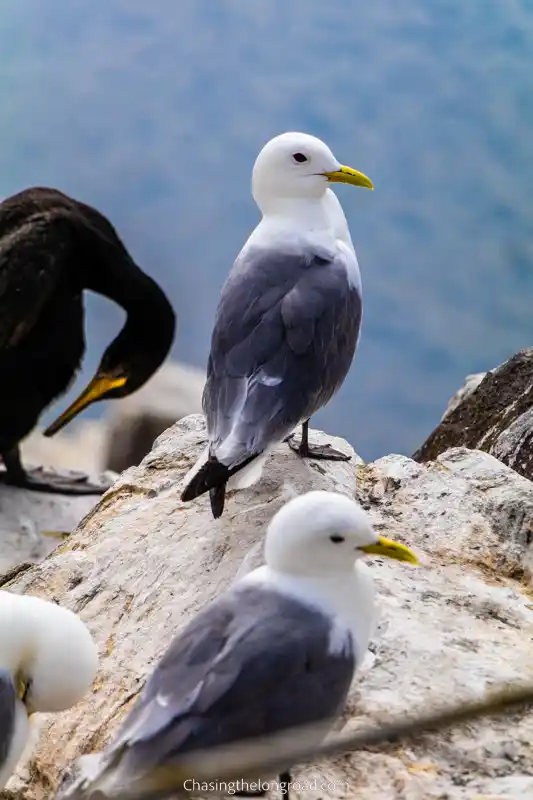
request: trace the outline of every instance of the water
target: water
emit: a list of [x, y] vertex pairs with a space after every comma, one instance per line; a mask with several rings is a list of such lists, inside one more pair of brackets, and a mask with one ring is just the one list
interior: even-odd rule
[[[531, 342], [530, 300], [533, 290], [533, 5], [515, 0], [487, 0], [483, 3], [378, 0], [325, 3], [318, 0], [271, 0], [267, 3], [201, 0], [110, 0], [97, 4], [90, 0], [18, 0], [4, 8], [0, 28], [2, 119], [0, 130], [0, 194], [5, 196], [29, 185], [52, 185], [93, 204], [111, 218], [137, 261], [166, 289], [180, 317], [174, 357], [205, 366], [214, 311], [223, 279], [258, 215], [249, 193], [249, 175], [256, 153], [268, 138], [284, 130], [302, 130], [325, 138], [340, 160], [371, 176], [375, 193], [343, 186], [337, 189], [349, 220], [363, 275], [365, 306], [363, 335], [354, 366], [341, 392], [313, 422], [348, 438], [366, 459], [390, 452], [412, 452], [431, 429], [466, 373], [488, 369]], [[83, 372], [69, 398], [89, 376], [122, 320], [121, 313], [103, 299], [88, 298], [88, 353]], [[49, 419], [67, 404], [64, 397], [44, 419]]]

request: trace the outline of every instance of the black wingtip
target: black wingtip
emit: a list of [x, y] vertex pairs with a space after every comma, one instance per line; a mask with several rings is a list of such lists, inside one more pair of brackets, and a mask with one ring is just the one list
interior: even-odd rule
[[224, 508], [226, 483], [222, 483], [217, 486], [210, 489], [209, 491], [211, 508], [214, 519], [218, 519], [222, 515]]
[[[219, 462], [216, 458], [211, 456], [205, 464], [204, 463], [183, 491], [181, 497], [182, 502], [188, 502], [205, 493], [212, 490], [216, 491], [219, 486], [224, 487], [231, 473], [227, 467]], [[217, 509], [220, 505], [220, 497], [217, 502]], [[222, 509], [224, 500], [224, 491], [222, 497]]]
[[188, 502], [209, 491], [212, 512], [215, 519], [219, 518], [222, 514], [224, 509], [226, 485], [230, 477], [256, 458], [256, 453], [238, 465], [229, 468], [221, 463], [213, 455], [209, 458], [192, 478], [181, 494], [181, 502]]
[[181, 495], [181, 502], [189, 502], [194, 499], [202, 493], [201, 491], [197, 491], [197, 483], [193, 480], [186, 486]]

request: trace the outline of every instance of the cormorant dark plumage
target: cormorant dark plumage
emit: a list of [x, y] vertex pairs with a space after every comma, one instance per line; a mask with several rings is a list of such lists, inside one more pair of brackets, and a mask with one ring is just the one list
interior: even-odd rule
[[128, 314], [124, 326], [105, 352], [93, 379], [78, 398], [44, 433], [52, 436], [89, 404], [105, 398], [124, 397], [141, 387], [153, 374], [166, 358], [174, 338], [175, 314], [167, 298], [158, 285], [135, 264], [111, 223], [93, 207], [74, 199], [55, 189], [34, 187], [13, 195], [0, 203], [0, 377], [2, 388], [0, 396], [0, 453], [6, 468], [0, 479], [13, 485], [43, 491], [74, 494], [99, 493], [102, 488], [56, 476], [38, 477], [25, 471], [21, 463], [19, 443], [34, 428], [42, 411], [69, 387], [79, 368], [85, 351], [83, 290], [91, 290], [117, 303]]

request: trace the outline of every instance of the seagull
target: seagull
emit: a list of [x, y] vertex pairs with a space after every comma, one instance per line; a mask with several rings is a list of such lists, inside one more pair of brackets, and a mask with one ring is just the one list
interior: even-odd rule
[[[264, 545], [265, 564], [244, 576], [199, 612], [169, 646], [106, 751], [77, 760], [75, 778], [61, 798], [93, 798], [150, 788], [150, 773], [159, 766], [186, 765], [192, 753], [276, 734], [302, 725], [316, 725], [317, 745], [322, 741], [343, 709], [353, 677], [363, 661], [375, 623], [375, 604], [372, 571], [360, 560], [369, 553], [416, 564], [416, 555], [404, 545], [376, 535], [363, 509], [352, 498], [332, 492], [314, 491], [293, 498], [278, 511], [269, 524]], [[279, 776], [282, 789], [287, 795], [290, 773]]]
[[90, 688], [98, 669], [98, 658], [96, 646], [85, 624], [73, 612], [54, 603], [35, 597], [0, 590], [0, 789], [4, 788], [26, 750], [30, 736], [31, 716], [37, 712], [47, 713], [65, 710], [79, 702]]
[[[362, 313], [362, 285], [357, 259], [342, 206], [329, 185], [340, 182], [373, 189], [370, 179], [354, 169], [341, 165], [324, 142], [305, 133], [287, 132], [270, 140], [262, 149], [253, 167], [252, 194], [263, 216], [236, 259], [223, 288], [214, 323], [203, 402], [210, 444], [186, 478], [182, 499], [185, 503], [209, 491], [213, 516], [217, 518], [223, 513], [226, 487], [233, 489], [247, 488], [259, 478], [268, 452], [284, 439], [302, 457], [342, 461], [351, 458], [328, 445], [320, 447], [308, 444], [308, 419], [324, 406], [340, 388], [350, 367], [359, 338]], [[297, 445], [290, 433], [301, 423], [302, 441]]]

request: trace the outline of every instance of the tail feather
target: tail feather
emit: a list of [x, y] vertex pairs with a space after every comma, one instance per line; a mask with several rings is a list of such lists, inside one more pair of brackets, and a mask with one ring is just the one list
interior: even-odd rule
[[231, 477], [256, 458], [256, 455], [252, 455], [237, 465], [229, 467], [223, 464], [214, 456], [210, 455], [205, 463], [192, 476], [182, 493], [181, 498], [182, 502], [188, 502], [209, 491], [210, 495], [212, 511], [215, 519], [223, 513], [226, 484]]
[[248, 463], [240, 469], [238, 473], [234, 474], [228, 481], [227, 490], [230, 491], [248, 489], [260, 480], [266, 460], [270, 450], [265, 450], [262, 454], [256, 457], [253, 461]]
[[225, 484], [230, 476], [230, 469], [225, 465], [220, 462], [213, 456], [209, 456], [208, 459], [192, 477], [182, 493], [181, 498], [184, 503], [190, 501], [221, 484]]
[[226, 483], [223, 483], [209, 490], [211, 508], [213, 516], [216, 519], [222, 515], [224, 508], [225, 499]]

